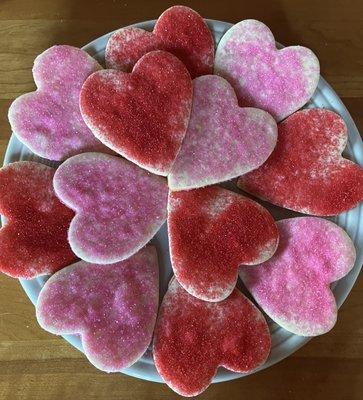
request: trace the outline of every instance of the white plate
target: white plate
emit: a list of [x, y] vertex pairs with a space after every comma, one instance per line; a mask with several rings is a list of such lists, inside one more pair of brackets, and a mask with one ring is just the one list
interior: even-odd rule
[[[345, 229], [354, 241], [357, 252], [357, 259], [353, 270], [345, 277], [335, 284], [333, 290], [338, 306], [342, 304], [351, 290], [353, 285], [359, 274], [363, 259], [363, 227], [362, 212], [363, 204], [356, 208], [333, 219], [338, 225]], [[307, 107], [311, 108], [322, 107], [330, 109], [340, 114], [347, 124], [349, 133], [349, 141], [344, 155], [358, 164], [363, 164], [363, 146], [361, 138], [349, 113], [337, 95], [322, 77], [320, 79], [318, 88], [313, 98]], [[309, 338], [302, 337], [289, 333], [269, 320], [269, 324], [272, 335], [272, 350], [267, 362], [261, 369], [269, 367], [287, 357], [309, 341]], [[166, 227], [165, 225], [153, 240], [158, 250], [160, 266], [161, 286], [160, 290], [162, 296], [172, 273], [170, 263]], [[146, 380], [158, 382], [162, 381], [153, 363], [151, 351], [149, 349], [142, 358], [131, 367], [121, 371], [125, 374]], [[19, 160], [35, 160], [52, 165], [48, 160], [41, 159], [33, 154], [12, 135], [5, 156], [4, 165]], [[84, 47], [86, 51], [103, 63], [105, 46], [112, 32], [93, 41]], [[21, 285], [32, 302], [36, 303], [39, 292], [47, 277], [30, 280], [20, 280]], [[221, 37], [233, 24], [212, 20], [206, 20], [214, 36], [216, 44]], [[238, 378], [244, 375], [231, 372], [220, 367], [212, 382], [220, 382]], [[278, 220], [292, 214], [277, 207], [267, 206]], [[81, 351], [82, 347], [80, 340], [76, 335], [63, 336], [68, 342]], [[148, 21], [132, 25], [152, 31], [155, 21]]]

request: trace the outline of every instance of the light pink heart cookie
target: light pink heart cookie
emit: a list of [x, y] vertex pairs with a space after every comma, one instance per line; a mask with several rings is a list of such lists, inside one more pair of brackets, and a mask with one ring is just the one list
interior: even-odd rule
[[277, 138], [277, 126], [275, 121], [267, 112], [254, 108], [239, 108], [237, 99], [234, 91], [230, 84], [224, 79], [215, 75], [209, 75], [196, 78], [193, 82], [193, 103], [190, 121], [182, 146], [168, 178], [170, 190], [183, 190], [201, 187], [229, 180], [257, 168], [264, 163], [274, 149]]
[[153, 32], [149, 32], [142, 29], [133, 27], [123, 28], [115, 32], [108, 41], [105, 53], [105, 59], [107, 68], [118, 69], [129, 73], [138, 60], [144, 55], [151, 51], [158, 50], [168, 51], [178, 57], [184, 64], [193, 78], [202, 75], [213, 73], [214, 53], [214, 41], [207, 25], [201, 16], [195, 11], [188, 7], [182, 6], [173, 6], [162, 13], [155, 25]]
[[269, 28], [261, 22], [254, 20], [243, 20], [227, 31], [218, 44], [215, 61], [215, 73], [224, 77], [230, 82], [236, 91], [241, 106], [248, 106], [260, 108], [266, 110], [278, 121], [283, 119], [306, 104], [312, 96], [318, 84], [320, 71], [319, 61], [310, 49], [299, 46], [292, 46], [277, 50], [274, 37]]
[[282, 220], [277, 222], [280, 235], [279, 246], [274, 256], [269, 260], [259, 265], [252, 267], [245, 267], [240, 270], [240, 276], [244, 283], [264, 312], [285, 329], [298, 335], [307, 336], [315, 336], [328, 332], [334, 325], [337, 318], [337, 308], [334, 296], [330, 288], [330, 284], [345, 276], [354, 267], [355, 257], [355, 248], [349, 237], [340, 227], [329, 221], [319, 218], [305, 217]]
[[143, 247], [155, 234], [166, 220], [166, 215], [168, 188], [164, 179], [153, 175], [125, 160], [115, 156], [98, 153], [85, 153], [71, 158], [64, 162], [58, 169], [54, 177], [54, 189], [60, 200], [75, 211], [76, 215], [72, 221], [68, 233], [68, 239], [72, 249], [76, 255], [85, 261], [106, 264], [117, 262], [126, 259]]
[[205, 390], [210, 384], [216, 372], [218, 367], [222, 366], [234, 372], [247, 373], [254, 370], [265, 362], [270, 351], [271, 343], [270, 333], [266, 322], [262, 314], [238, 289], [234, 289], [229, 298], [217, 303], [206, 302], [192, 296], [181, 287], [175, 278], [171, 283], [161, 305], [154, 333], [153, 354], [156, 368], [169, 387], [183, 396], [196, 396]]
[[14, 134], [32, 151], [36, 154], [47, 159], [59, 161], [79, 153], [89, 151], [110, 151], [96, 138], [84, 122], [79, 109], [79, 96], [82, 85], [89, 75], [102, 68], [93, 58], [84, 51], [75, 47], [64, 45], [51, 47], [36, 58], [33, 67], [33, 75], [37, 87], [37, 91], [20, 96], [14, 101], [9, 110], [9, 120]]
[[53, 275], [46, 283], [39, 295], [36, 308], [37, 319], [42, 328], [54, 334], [62, 335], [69, 334], [80, 334], [84, 351], [89, 361], [99, 369], [108, 372], [117, 372], [135, 363], [145, 352], [151, 341], [157, 313], [158, 303], [158, 266], [156, 250], [151, 246], [147, 246], [127, 260], [109, 265], [90, 264], [83, 261], [74, 264]]

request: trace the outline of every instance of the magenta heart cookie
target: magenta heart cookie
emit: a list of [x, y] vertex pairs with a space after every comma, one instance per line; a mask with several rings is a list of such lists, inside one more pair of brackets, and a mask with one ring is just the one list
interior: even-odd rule
[[263, 164], [274, 149], [277, 138], [277, 126], [275, 121], [267, 112], [254, 108], [239, 108], [237, 99], [233, 89], [226, 80], [215, 75], [209, 75], [196, 78], [193, 82], [193, 102], [191, 115], [186, 135], [181, 148], [168, 179], [170, 190], [183, 190], [201, 187], [229, 180], [252, 170]]
[[298, 335], [307, 336], [315, 336], [328, 332], [334, 325], [337, 318], [337, 308], [334, 296], [330, 289], [330, 284], [345, 276], [354, 267], [355, 257], [355, 251], [353, 243], [345, 232], [339, 227], [330, 221], [319, 218], [302, 217], [283, 220], [277, 222], [280, 235], [280, 243], [275, 255], [269, 260], [260, 265], [241, 269], [240, 275], [244, 283], [264, 312], [285, 329]]
[[51, 274], [75, 261], [76, 257], [73, 253], [67, 241], [67, 231], [74, 213], [60, 202], [54, 192], [52, 183], [55, 170], [48, 166], [36, 162], [23, 161], [10, 164], [0, 169], [0, 214], [6, 218], [6, 223], [0, 230], [0, 271], [12, 277], [17, 278], [31, 279], [41, 275]]
[[143, 168], [160, 175], [167, 175], [179, 150], [187, 128], [190, 113], [192, 97], [192, 83], [188, 72], [182, 63], [174, 55], [161, 51], [155, 51], [147, 54], [139, 60], [130, 74], [114, 70], [105, 70], [97, 72], [87, 79], [82, 89], [80, 99], [81, 111], [86, 123], [97, 137], [110, 148]]
[[271, 346], [271, 339], [267, 324], [262, 314], [239, 290], [235, 289], [227, 299], [217, 303], [209, 303], [196, 298], [185, 291], [175, 279], [171, 282], [160, 308], [154, 334], [153, 351], [155, 365], [159, 373], [169, 387], [182, 396], [195, 396], [204, 391], [210, 384], [216, 372], [218, 367], [222, 366], [231, 371], [242, 373], [249, 373], [266, 362]]
[[239, 266], [243, 264], [253, 265], [268, 260], [274, 253], [278, 243], [278, 233], [276, 225], [271, 215], [259, 204], [247, 198], [216, 186], [211, 186], [206, 188], [169, 193], [168, 212], [168, 226], [170, 251], [172, 266], [176, 277], [182, 286], [191, 294], [203, 300], [216, 302], [224, 299], [230, 295], [236, 284]]
[[33, 74], [37, 87], [37, 91], [20, 96], [14, 101], [9, 110], [9, 120], [14, 133], [32, 152], [47, 159], [59, 161], [79, 153], [89, 151], [110, 151], [97, 140], [84, 122], [79, 109], [79, 96], [82, 85], [89, 75], [102, 68], [96, 61], [83, 50], [70, 46], [60, 45], [51, 47], [36, 58], [34, 63]]
[[157, 313], [158, 303], [158, 265], [155, 247], [147, 246], [127, 260], [109, 265], [90, 264], [83, 261], [78, 262], [53, 275], [46, 283], [39, 295], [36, 308], [37, 319], [42, 328], [54, 334], [62, 335], [69, 334], [76, 334], [80, 335], [85, 354], [91, 363], [101, 370], [108, 372], [117, 372], [135, 363], [145, 352], [151, 341]]
[[323, 216], [336, 215], [346, 211], [358, 205], [363, 199], [363, 169], [358, 165], [342, 157], [342, 152], [346, 145], [348, 137], [346, 125], [340, 116], [331, 111], [323, 109], [310, 109], [297, 112], [278, 125], [278, 142], [272, 154], [263, 166], [241, 177], [237, 183], [240, 188], [254, 195], [277, 205], [303, 213]]
[[86, 261], [104, 264], [114, 263], [126, 259], [143, 247], [155, 234], [166, 220], [168, 189], [164, 179], [153, 175], [118, 157], [99, 153], [85, 153], [69, 159], [59, 167], [54, 177], [54, 186], [56, 193], [60, 200], [75, 211], [76, 215], [72, 221], [68, 233], [68, 239], [72, 249], [78, 257]]
[[106, 64], [107, 68], [118, 69], [127, 72], [131, 71], [136, 62], [144, 55], [151, 51], [158, 50], [165, 50], [177, 56], [185, 65], [193, 78], [202, 75], [211, 74], [213, 71], [214, 55], [214, 41], [208, 27], [201, 16], [196, 12], [188, 7], [182, 6], [173, 6], [165, 11], [159, 18], [152, 33], [136, 27], [123, 28], [115, 32], [110, 38], [107, 44], [105, 55]]
[[304, 47], [298, 46], [292, 46], [277, 50], [274, 37], [269, 28], [261, 22], [254, 20], [245, 20], [238, 23], [228, 30], [219, 42], [216, 52], [214, 72], [224, 77], [230, 82], [236, 91], [241, 106], [247, 106], [260, 108], [268, 112], [278, 121], [283, 119], [300, 108], [310, 100], [318, 84], [320, 71], [319, 61], [312, 51]]

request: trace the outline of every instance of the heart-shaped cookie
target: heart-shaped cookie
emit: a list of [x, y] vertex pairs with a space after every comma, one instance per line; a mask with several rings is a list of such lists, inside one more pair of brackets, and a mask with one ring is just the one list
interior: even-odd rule
[[216, 186], [211, 186], [206, 188], [169, 193], [168, 212], [168, 226], [170, 251], [172, 266], [176, 277], [182, 286], [191, 294], [203, 300], [212, 301], [220, 301], [226, 298], [233, 290], [237, 281], [238, 267], [243, 264], [253, 265], [268, 260], [274, 253], [278, 243], [278, 231], [275, 223], [269, 212], [257, 203], [243, 196]]
[[87, 151], [109, 151], [100, 141], [96, 139], [84, 122], [79, 109], [79, 96], [82, 85], [88, 76], [102, 68], [96, 61], [83, 50], [70, 46], [61, 45], [51, 47], [36, 58], [34, 63], [33, 74], [37, 87], [37, 91], [20, 96], [14, 101], [9, 110], [9, 120], [14, 133], [32, 152], [47, 159], [59, 161], [79, 153]]
[[97, 137], [109, 147], [129, 160], [154, 173], [166, 176], [169, 172], [180, 147], [186, 131], [189, 119], [192, 97], [192, 83], [188, 72], [182, 63], [173, 55], [163, 51], [155, 51], [147, 54], [139, 60], [130, 74], [114, 70], [103, 70], [95, 73], [89, 77], [83, 86], [80, 99], [81, 111], [86, 123]]
[[282, 207], [309, 214], [324, 216], [336, 215], [349, 210], [359, 204], [363, 199], [363, 168], [342, 157], [341, 153], [344, 149], [348, 138], [346, 125], [340, 116], [331, 111], [323, 109], [310, 109], [297, 112], [278, 125], [278, 142], [272, 154], [264, 165], [256, 170], [242, 176], [237, 183], [240, 188], [256, 196]]
[[123, 28], [115, 32], [110, 38], [107, 44], [105, 55], [105, 59], [107, 68], [118, 69], [127, 72], [131, 71], [132, 68], [141, 57], [151, 51], [158, 50], [165, 50], [177, 56], [185, 65], [193, 78], [202, 75], [211, 74], [213, 71], [214, 55], [214, 41], [208, 27], [201, 16], [196, 12], [188, 7], [182, 6], [173, 6], [165, 11], [159, 18], [152, 33], [136, 27]]
[[254, 108], [239, 108], [237, 99], [234, 91], [230, 84], [224, 79], [215, 75], [208, 75], [197, 78], [193, 81], [193, 102], [191, 116], [185, 138], [168, 179], [170, 190], [183, 190], [201, 187], [229, 180], [252, 170], [263, 164], [272, 152], [276, 144], [277, 136], [277, 126], [275, 121], [267, 112]]
[[98, 153], [85, 153], [71, 158], [64, 162], [58, 169], [54, 177], [54, 186], [56, 193], [60, 200], [75, 211], [76, 215], [72, 221], [68, 233], [68, 239], [72, 249], [78, 257], [86, 261], [104, 264], [114, 263], [126, 259], [143, 247], [155, 234], [166, 220], [168, 189], [164, 179], [147, 172], [127, 161], [115, 156]]
[[248, 106], [260, 108], [267, 111], [279, 121], [296, 111], [309, 101], [318, 85], [320, 70], [319, 61], [312, 51], [307, 48], [299, 46], [290, 46], [277, 51], [274, 37], [269, 28], [261, 22], [254, 20], [243, 20], [227, 31], [218, 44], [215, 61], [215, 73], [224, 77], [230, 82], [236, 91], [241, 106]]
[[143, 355], [151, 341], [157, 313], [158, 303], [158, 267], [156, 251], [152, 246], [147, 246], [127, 260], [110, 265], [91, 264], [81, 261], [70, 266], [57, 273], [50, 278], [40, 292], [36, 308], [37, 319], [42, 328], [52, 333], [60, 335], [69, 334], [80, 334], [84, 351], [89, 361], [99, 369], [108, 372], [117, 372], [133, 364]]
[[235, 289], [227, 299], [217, 303], [206, 302], [192, 296], [181, 287], [175, 278], [171, 283], [160, 308], [154, 334], [153, 351], [155, 365], [159, 373], [169, 387], [181, 395], [190, 397], [198, 395], [209, 386], [219, 366], [223, 366], [229, 370], [241, 373], [248, 373], [260, 366], [266, 361], [271, 347], [271, 339], [267, 324], [262, 314], [239, 290]]
[[10, 164], [0, 169], [0, 212], [6, 219], [6, 224], [0, 229], [0, 271], [12, 277], [30, 279], [42, 275], [51, 274], [75, 261], [76, 257], [72, 252], [67, 240], [67, 230], [74, 213], [60, 202], [54, 192], [52, 183], [55, 170], [48, 166], [36, 162], [22, 161]]
[[319, 218], [307, 217], [282, 220], [277, 222], [281, 239], [275, 255], [270, 259], [259, 266], [241, 268], [240, 275], [244, 283], [262, 309], [277, 323], [287, 330], [298, 335], [307, 336], [315, 336], [328, 332], [334, 325], [337, 318], [337, 307], [333, 294], [330, 289], [330, 284], [346, 275], [354, 265], [355, 259], [355, 248], [347, 234], [339, 227], [330, 221]]

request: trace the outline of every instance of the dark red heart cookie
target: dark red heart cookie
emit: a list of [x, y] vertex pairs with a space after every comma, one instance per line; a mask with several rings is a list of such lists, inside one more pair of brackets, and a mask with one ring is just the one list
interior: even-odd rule
[[7, 218], [7, 223], [0, 231], [0, 271], [12, 277], [30, 279], [40, 275], [51, 274], [73, 262], [77, 258], [71, 250], [67, 240], [67, 232], [70, 222], [74, 215], [72, 211], [62, 204], [55, 195], [53, 188], [53, 177], [55, 170], [48, 166], [34, 162], [23, 161], [10, 164], [0, 169], [0, 214]]
[[155, 51], [147, 54], [138, 61], [131, 74], [114, 70], [102, 70], [91, 75], [86, 81], [81, 91], [80, 102], [81, 110], [84, 120], [97, 138], [106, 145], [129, 160], [154, 173], [164, 176], [168, 174], [179, 150], [187, 128], [192, 102], [192, 83], [188, 72], [181, 61], [171, 54], [163, 51]]
[[158, 50], [165, 50], [177, 56], [185, 65], [193, 78], [199, 76], [213, 73], [214, 55], [214, 41], [208, 27], [201, 16], [196, 12], [188, 7], [182, 6], [173, 6], [165, 11], [159, 18], [152, 33], [139, 28], [132, 27], [120, 29], [111, 36], [108, 42], [106, 49], [105, 57], [107, 68], [111, 68], [129, 72], [138, 60], [144, 55], [151, 51]]
[[308, 214], [323, 216], [336, 215], [349, 210], [359, 204], [363, 199], [363, 169], [358, 165], [342, 157], [341, 153], [344, 149], [348, 140], [347, 128], [342, 118], [334, 112], [324, 109], [309, 109], [297, 112], [278, 125], [278, 140], [275, 149], [265, 164], [255, 170], [240, 177], [238, 184], [240, 188], [260, 198], [282, 207]]

